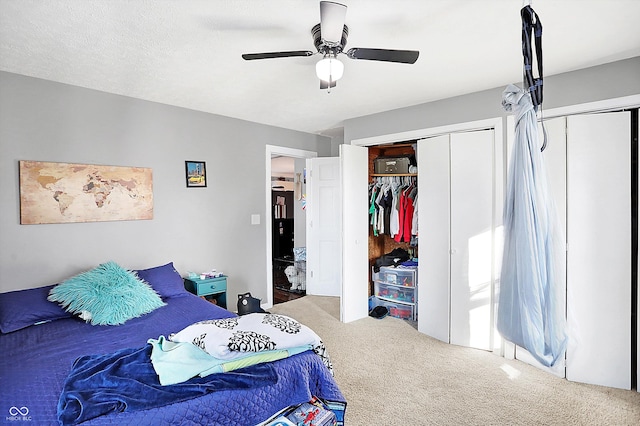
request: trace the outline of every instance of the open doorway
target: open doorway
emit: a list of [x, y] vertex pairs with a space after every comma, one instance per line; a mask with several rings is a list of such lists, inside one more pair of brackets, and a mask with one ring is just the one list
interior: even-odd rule
[[304, 215], [304, 196], [305, 190], [304, 165], [305, 159], [273, 154], [271, 161], [271, 202], [273, 207], [271, 216], [272, 226], [272, 268], [273, 290], [273, 305], [302, 297], [306, 294], [306, 256], [304, 256], [306, 248], [306, 235]]
[[303, 296], [306, 292], [306, 262], [305, 257], [306, 245], [305, 176], [306, 159], [317, 157], [316, 152], [266, 145], [266, 205], [265, 221], [267, 232], [267, 298], [269, 306]]

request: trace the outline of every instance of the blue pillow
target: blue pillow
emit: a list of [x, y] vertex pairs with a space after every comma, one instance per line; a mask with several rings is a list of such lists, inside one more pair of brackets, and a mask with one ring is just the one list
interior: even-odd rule
[[148, 269], [133, 271], [137, 273], [137, 276], [147, 282], [164, 300], [172, 297], [185, 296], [186, 292], [183, 279], [174, 266], [172, 262], [168, 263], [168, 264]]
[[165, 305], [157, 293], [145, 282], [137, 278], [134, 273], [123, 268], [114, 262], [107, 262], [89, 271], [77, 275], [63, 282], [51, 289], [48, 300], [60, 303], [67, 311], [80, 316], [94, 325], [116, 325], [121, 324], [132, 318], [138, 317]]
[[50, 321], [73, 317], [71, 313], [67, 312], [58, 305], [47, 300], [48, 292], [55, 286], [51, 285], [49, 286], [35, 288], [4, 293], [0, 293], [0, 331], [3, 333], [9, 333], [15, 331], [37, 324]]

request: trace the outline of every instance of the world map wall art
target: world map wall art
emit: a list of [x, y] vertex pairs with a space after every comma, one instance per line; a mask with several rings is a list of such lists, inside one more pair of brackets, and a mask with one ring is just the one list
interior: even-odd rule
[[20, 224], [40, 224], [135, 220], [149, 220], [153, 218], [153, 197], [152, 170], [148, 168], [95, 165], [29, 161], [19, 161], [20, 189]]

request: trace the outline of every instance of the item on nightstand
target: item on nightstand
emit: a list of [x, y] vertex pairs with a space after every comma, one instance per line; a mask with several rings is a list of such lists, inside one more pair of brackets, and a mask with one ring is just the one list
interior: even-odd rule
[[193, 279], [199, 279], [203, 280], [207, 279], [221, 277], [225, 274], [221, 271], [217, 271], [216, 269], [212, 269], [212, 270], [198, 274], [194, 272], [190, 271], [188, 273], [188, 278]]
[[267, 312], [263, 310], [260, 305], [261, 300], [256, 298], [252, 297], [250, 292], [238, 295], [237, 312], [240, 316], [252, 313], [264, 313]]
[[221, 271], [217, 271], [215, 268], [211, 270], [210, 271], [201, 273], [200, 276], [201, 279], [215, 278], [219, 277], [224, 276], [224, 273]]

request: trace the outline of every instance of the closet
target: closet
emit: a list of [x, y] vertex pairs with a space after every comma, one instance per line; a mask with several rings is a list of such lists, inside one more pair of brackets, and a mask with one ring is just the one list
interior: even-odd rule
[[[416, 306], [416, 280], [412, 278], [405, 288], [397, 283], [398, 274], [391, 269], [386, 273], [380, 272], [376, 262], [384, 255], [399, 250], [407, 253], [409, 260], [418, 258], [418, 247], [415, 233], [417, 228], [417, 214], [414, 222], [414, 202], [418, 201], [417, 174], [415, 170], [415, 141], [368, 147], [369, 203], [369, 220], [368, 255], [370, 275], [368, 292], [372, 304], [388, 306], [391, 315], [405, 319], [415, 320], [417, 315]], [[399, 271], [408, 276], [415, 277], [417, 270]], [[402, 163], [402, 169], [398, 170], [400, 163]], [[411, 171], [407, 164], [411, 163]]]
[[415, 141], [369, 147], [369, 225], [369, 263], [371, 270], [369, 294], [369, 308], [376, 306], [385, 306], [391, 316], [407, 320], [416, 321], [418, 312], [417, 263], [418, 257], [417, 220], [418, 186], [415, 153]]
[[[368, 311], [367, 300], [374, 292], [372, 285], [372, 262], [398, 245], [390, 239], [372, 239], [369, 212], [370, 205], [367, 190], [374, 174], [372, 163], [378, 155], [394, 155], [402, 153], [394, 150], [405, 149], [416, 154], [418, 192], [418, 243], [419, 247], [417, 321], [418, 330], [446, 342], [492, 350], [496, 350], [493, 322], [497, 264], [500, 252], [499, 235], [502, 212], [503, 163], [502, 122], [499, 118], [417, 132], [423, 138], [413, 143], [395, 144], [374, 140], [340, 146], [340, 162], [342, 201], [342, 279], [341, 320], [347, 322], [365, 317]], [[395, 140], [413, 141], [417, 139], [407, 138]]]
[[[372, 145], [365, 147], [346, 145], [341, 147], [342, 174], [349, 177], [343, 180], [342, 189], [352, 195], [343, 195], [343, 228], [345, 235], [343, 242], [343, 310], [356, 320], [366, 309], [360, 300], [373, 294], [372, 267], [376, 259], [400, 246], [413, 251], [414, 257], [418, 257], [418, 330], [448, 343], [490, 350], [501, 347], [494, 329], [494, 311], [497, 277], [501, 252], [501, 226], [504, 173], [502, 131], [495, 130], [500, 123], [494, 119], [485, 122], [470, 123], [467, 128], [480, 130], [453, 129], [435, 136], [407, 143]], [[418, 247], [412, 247], [406, 243], [400, 244], [387, 236], [374, 236], [368, 215], [370, 203], [363, 190], [376, 176], [373, 163], [378, 156], [402, 155], [407, 153], [416, 155], [417, 173], [408, 177], [416, 179], [418, 190]], [[361, 271], [357, 257], [362, 253], [362, 225], [367, 239], [367, 271]], [[369, 181], [365, 183], [361, 177], [362, 170], [366, 170]], [[366, 159], [368, 168], [362, 169], [362, 158]]]

